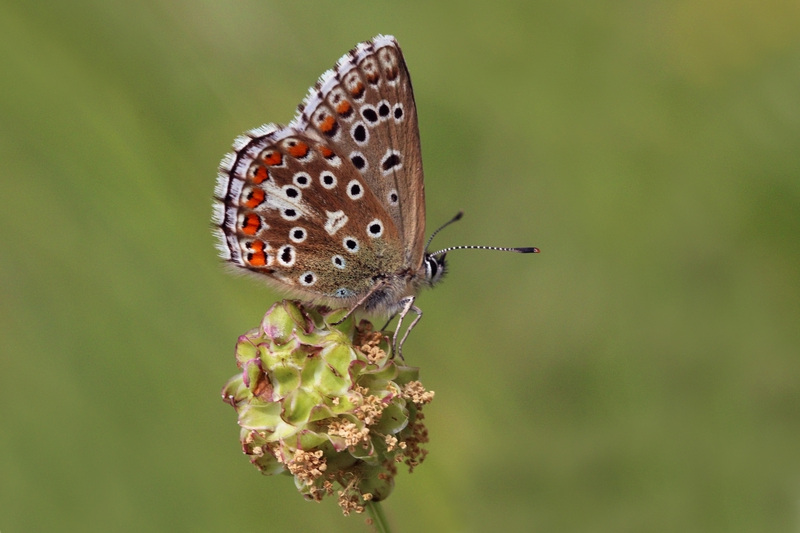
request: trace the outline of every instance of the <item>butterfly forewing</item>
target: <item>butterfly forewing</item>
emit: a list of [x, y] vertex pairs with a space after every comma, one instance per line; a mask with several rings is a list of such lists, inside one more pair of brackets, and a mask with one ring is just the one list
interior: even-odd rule
[[305, 125], [324, 139], [329, 139], [343, 158], [357, 168], [396, 226], [402, 240], [404, 251], [404, 267], [414, 270], [420, 266], [424, 251], [425, 214], [423, 176], [416, 109], [410, 78], [399, 46], [393, 37], [379, 36], [369, 42], [362, 43], [341, 59], [334, 70], [325, 73], [306, 98], [297, 121], [298, 125]]

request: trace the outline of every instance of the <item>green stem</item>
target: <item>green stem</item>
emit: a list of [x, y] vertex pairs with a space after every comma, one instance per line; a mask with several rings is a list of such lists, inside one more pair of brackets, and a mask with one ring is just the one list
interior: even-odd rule
[[379, 502], [376, 502], [371, 500], [364, 503], [374, 523], [376, 530], [380, 533], [391, 533], [386, 516], [383, 511], [382, 507]]

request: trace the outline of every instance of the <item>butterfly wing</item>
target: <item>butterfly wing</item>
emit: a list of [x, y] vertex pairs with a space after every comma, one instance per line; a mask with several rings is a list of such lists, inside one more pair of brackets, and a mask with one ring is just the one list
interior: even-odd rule
[[337, 151], [357, 169], [396, 226], [403, 244], [405, 267], [416, 271], [423, 261], [425, 232], [425, 208], [423, 174], [416, 108], [410, 77], [399, 45], [392, 36], [377, 36], [373, 40], [361, 43], [340, 59], [335, 68], [325, 73], [307, 96], [293, 125], [300, 129], [306, 129], [336, 146]]
[[214, 214], [221, 255], [233, 264], [266, 277], [276, 288], [331, 304], [352, 304], [371, 291], [379, 277], [393, 278], [395, 291], [404, 292], [401, 272], [418, 272], [424, 252], [424, 196], [417, 119], [410, 79], [400, 50], [394, 38], [381, 36], [361, 44], [339, 60], [334, 70], [326, 72], [308, 94], [293, 121], [286, 127], [270, 124], [251, 131], [234, 140], [234, 152], [227, 154], [220, 165]]
[[374, 273], [398, 270], [402, 264], [402, 248], [397, 230], [378, 199], [368, 187], [363, 177], [349, 160], [343, 159], [329, 144], [294, 129], [268, 125], [247, 133], [234, 142], [235, 151], [222, 160], [217, 188], [214, 218], [222, 256], [236, 265], [265, 276], [278, 288], [304, 296], [308, 299], [350, 304], [368, 292], [374, 283]]

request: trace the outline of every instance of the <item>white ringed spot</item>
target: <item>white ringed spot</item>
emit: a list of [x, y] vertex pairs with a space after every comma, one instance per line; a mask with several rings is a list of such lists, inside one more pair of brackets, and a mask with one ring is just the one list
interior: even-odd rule
[[354, 179], [349, 182], [346, 188], [347, 196], [352, 200], [357, 200], [363, 197], [364, 193], [364, 188], [359, 181]]
[[396, 150], [389, 149], [381, 160], [381, 168], [383, 175], [388, 175], [402, 168], [402, 153]]
[[351, 138], [358, 144], [363, 146], [369, 142], [369, 132], [367, 127], [362, 121], [357, 122], [351, 127], [350, 132]]
[[352, 163], [360, 172], [364, 173], [368, 168], [368, 163], [366, 157], [361, 152], [357, 151], [352, 151], [349, 157]]
[[366, 230], [369, 237], [373, 238], [377, 238], [382, 236], [384, 229], [383, 223], [378, 219], [373, 219], [367, 226]]
[[320, 174], [319, 181], [323, 188], [330, 190], [336, 187], [337, 181], [336, 176], [332, 173], [328, 171], [324, 171]]
[[404, 109], [403, 104], [398, 103], [394, 107], [392, 114], [394, 118], [395, 122], [401, 122], [403, 119], [404, 113]]
[[307, 271], [299, 276], [299, 281], [301, 285], [308, 287], [313, 286], [317, 281], [317, 277], [315, 273], [311, 271]]
[[296, 261], [296, 251], [294, 247], [290, 245], [283, 245], [278, 251], [277, 257], [278, 263], [282, 266], [286, 267], [290, 267], [294, 265]]
[[380, 119], [382, 121], [389, 119], [391, 112], [391, 107], [389, 102], [384, 99], [379, 102], [377, 108]]
[[302, 216], [301, 212], [294, 208], [281, 208], [281, 217], [286, 220], [291, 221], [297, 220]]
[[359, 252], [360, 246], [358, 240], [351, 236], [347, 236], [342, 241], [344, 248], [349, 252], [353, 254]]
[[368, 123], [373, 124], [377, 123], [380, 120], [378, 112], [372, 105], [366, 104], [360, 110], [361, 115]]
[[286, 185], [282, 187], [283, 194], [289, 199], [299, 202], [302, 196], [300, 189], [292, 185]]
[[301, 188], [308, 188], [311, 184], [311, 177], [308, 173], [304, 172], [296, 172], [293, 177], [293, 182], [297, 187]]
[[290, 240], [296, 243], [301, 243], [305, 241], [308, 235], [307, 231], [301, 227], [297, 226], [292, 228], [289, 232], [289, 236]]

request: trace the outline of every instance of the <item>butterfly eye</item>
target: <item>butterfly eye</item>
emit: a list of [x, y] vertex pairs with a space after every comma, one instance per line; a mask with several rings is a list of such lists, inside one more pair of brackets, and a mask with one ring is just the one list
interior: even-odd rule
[[444, 273], [445, 269], [445, 253], [440, 256], [427, 256], [425, 260], [425, 277], [432, 284], [437, 283]]

